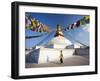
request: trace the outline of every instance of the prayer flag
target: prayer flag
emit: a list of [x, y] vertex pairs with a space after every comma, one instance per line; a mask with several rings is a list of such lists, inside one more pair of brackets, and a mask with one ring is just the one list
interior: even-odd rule
[[79, 27], [80, 25], [80, 21], [79, 19], [76, 23], [76, 27]]
[[83, 17], [80, 21], [80, 25], [85, 25], [86, 23], [84, 18]]

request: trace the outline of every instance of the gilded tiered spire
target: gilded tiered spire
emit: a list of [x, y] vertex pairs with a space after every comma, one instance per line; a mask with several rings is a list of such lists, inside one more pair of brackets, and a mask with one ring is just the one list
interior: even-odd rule
[[57, 26], [55, 37], [59, 36], [63, 36], [62, 29], [61, 31], [61, 27], [58, 23]]

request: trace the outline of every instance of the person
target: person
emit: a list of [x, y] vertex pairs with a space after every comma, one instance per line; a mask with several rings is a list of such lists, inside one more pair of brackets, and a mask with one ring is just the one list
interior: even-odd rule
[[60, 59], [60, 63], [63, 63], [63, 58], [62, 49], [60, 52], [60, 57], [59, 55]]

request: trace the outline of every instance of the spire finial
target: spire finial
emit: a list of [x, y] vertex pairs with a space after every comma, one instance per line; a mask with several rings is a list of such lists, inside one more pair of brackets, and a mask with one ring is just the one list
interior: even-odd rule
[[58, 36], [63, 36], [62, 29], [61, 31], [61, 27], [58, 23], [57, 26], [55, 37]]

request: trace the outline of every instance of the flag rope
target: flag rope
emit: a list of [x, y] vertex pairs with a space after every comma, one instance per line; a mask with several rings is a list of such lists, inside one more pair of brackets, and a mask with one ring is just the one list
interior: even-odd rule
[[37, 38], [37, 37], [41, 37], [47, 34], [48, 33], [43, 34], [34, 36], [25, 36], [26, 39]]

